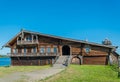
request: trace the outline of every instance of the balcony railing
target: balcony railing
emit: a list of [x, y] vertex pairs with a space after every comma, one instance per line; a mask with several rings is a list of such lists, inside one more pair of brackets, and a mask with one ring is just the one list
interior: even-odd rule
[[60, 54], [58, 53], [9, 53], [6, 55], [13, 57], [22, 56], [20, 57], [29, 56], [58, 56]]
[[32, 44], [38, 44], [38, 40], [28, 41], [23, 41], [25, 40], [21, 41], [17, 41], [17, 45], [22, 45], [29, 44], [27, 45]]

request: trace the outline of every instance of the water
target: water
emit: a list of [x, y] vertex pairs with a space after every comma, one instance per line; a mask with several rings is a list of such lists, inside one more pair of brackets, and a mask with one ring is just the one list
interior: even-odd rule
[[11, 59], [9, 58], [0, 58], [0, 66], [10, 66], [11, 64]]

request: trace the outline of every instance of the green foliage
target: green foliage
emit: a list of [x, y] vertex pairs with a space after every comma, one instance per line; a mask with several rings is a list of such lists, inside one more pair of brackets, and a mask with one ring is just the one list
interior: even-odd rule
[[120, 82], [120, 80], [117, 76], [118, 73], [117, 72], [112, 70], [110, 66], [94, 65], [80, 65], [82, 66], [78, 65], [71, 65], [71, 66], [66, 69], [66, 70], [61, 73], [54, 76], [48, 79], [43, 81], [38, 81], [41, 82]]
[[115, 63], [110, 66], [113, 71], [118, 72], [119, 71], [118, 64]]

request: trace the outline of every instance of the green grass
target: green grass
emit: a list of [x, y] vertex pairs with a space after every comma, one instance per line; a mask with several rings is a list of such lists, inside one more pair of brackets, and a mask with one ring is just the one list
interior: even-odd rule
[[0, 67], [0, 77], [2, 77], [6, 75], [8, 75], [12, 73], [19, 72], [29, 72], [37, 70], [46, 69], [44, 68], [49, 68], [50, 66], [51, 65], [47, 65], [45, 66], [16, 66], [4, 67]]
[[117, 72], [113, 71], [110, 66], [93, 65], [80, 65], [82, 66], [78, 65], [72, 65], [65, 70], [59, 74], [58, 74], [43, 81], [39, 81], [42, 82], [120, 82], [120, 80], [117, 76]]

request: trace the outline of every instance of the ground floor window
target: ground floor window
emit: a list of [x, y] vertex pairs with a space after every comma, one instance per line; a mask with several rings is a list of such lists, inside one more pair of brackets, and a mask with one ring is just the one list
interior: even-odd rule
[[54, 53], [58, 53], [58, 49], [57, 46], [52, 46], [54, 47], [48, 46], [41, 46], [39, 50], [40, 53], [52, 53], [50, 52]]
[[50, 53], [51, 52], [51, 48], [49, 47], [47, 47], [47, 53]]
[[57, 47], [54, 47], [53, 50], [54, 53], [57, 53]]
[[36, 47], [33, 48], [33, 53], [36, 53]]
[[25, 47], [24, 49], [24, 53], [27, 53], [27, 49]]

